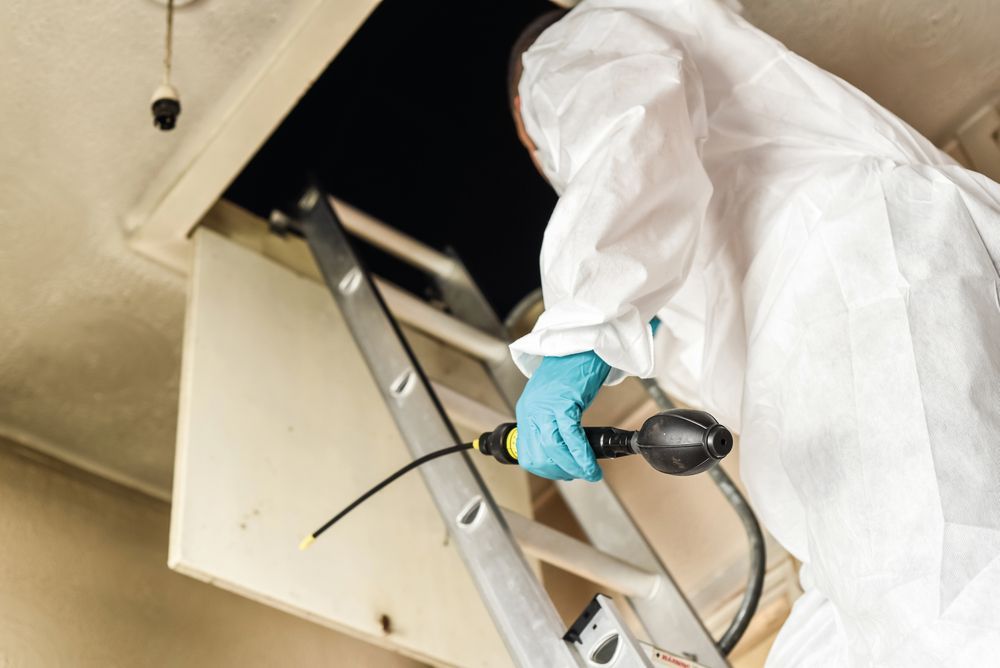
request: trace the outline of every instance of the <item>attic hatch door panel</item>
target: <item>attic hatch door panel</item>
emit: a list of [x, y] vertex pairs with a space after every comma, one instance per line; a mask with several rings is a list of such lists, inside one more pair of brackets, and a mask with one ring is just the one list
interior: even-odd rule
[[[369, 486], [410, 459], [409, 454], [326, 287], [202, 227], [195, 234], [195, 255], [186, 329], [169, 558], [171, 568], [283, 610], [433, 663], [466, 666], [510, 666], [510, 659], [456, 551], [448, 543], [445, 529], [419, 474], [410, 474], [376, 495], [302, 553], [298, 541]], [[525, 476], [514, 467], [481, 468], [499, 504], [527, 513], [530, 507]], [[474, 364], [447, 373], [483, 373]], [[383, 629], [384, 617], [391, 621], [388, 634]]]

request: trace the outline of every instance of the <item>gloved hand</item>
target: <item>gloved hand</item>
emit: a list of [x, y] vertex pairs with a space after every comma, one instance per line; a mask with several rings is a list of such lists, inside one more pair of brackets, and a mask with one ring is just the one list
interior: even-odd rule
[[518, 426], [517, 455], [519, 464], [530, 472], [546, 478], [565, 480], [580, 478], [595, 482], [602, 478], [602, 472], [595, 459], [580, 422], [582, 413], [591, 404], [611, 369], [595, 352], [589, 351], [562, 357], [545, 357], [528, 382], [516, 406], [516, 414]]

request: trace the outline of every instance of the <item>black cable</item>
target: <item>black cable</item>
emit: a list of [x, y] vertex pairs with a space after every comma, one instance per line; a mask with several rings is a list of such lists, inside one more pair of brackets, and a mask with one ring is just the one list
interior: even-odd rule
[[472, 449], [473, 443], [465, 443], [441, 449], [422, 456], [407, 464], [371, 488], [303, 540], [300, 544], [300, 549], [305, 549], [324, 532], [362, 503], [388, 485], [408, 472], [428, 462], [440, 457]]
[[747, 501], [731, 479], [719, 465], [710, 470], [709, 474], [737, 513], [745, 529], [749, 547], [749, 560], [747, 588], [730, 625], [717, 643], [723, 654], [728, 656], [745, 632], [757, 609], [762, 594], [766, 567], [765, 541], [759, 524]]
[[174, 17], [174, 0], [168, 0], [167, 6], [166, 23], [166, 37], [164, 61], [164, 84], [169, 86], [171, 82], [172, 66], [173, 21]]

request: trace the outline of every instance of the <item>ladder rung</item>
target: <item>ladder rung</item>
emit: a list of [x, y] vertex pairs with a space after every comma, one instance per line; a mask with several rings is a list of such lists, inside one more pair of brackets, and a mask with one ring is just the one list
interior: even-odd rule
[[437, 396], [441, 401], [450, 418], [456, 423], [464, 427], [477, 432], [491, 431], [501, 424], [515, 421], [513, 416], [505, 412], [498, 411], [444, 385], [432, 381], [431, 386]]
[[432, 274], [445, 278], [449, 277], [456, 268], [456, 263], [451, 257], [377, 220], [348, 204], [330, 196], [329, 200], [345, 229], [355, 236], [392, 255]]
[[408, 292], [381, 278], [372, 277], [392, 314], [401, 321], [461, 351], [486, 362], [497, 363], [505, 361], [509, 353], [507, 343], [433, 307]]
[[663, 582], [660, 576], [597, 549], [590, 545], [508, 509], [503, 508], [503, 514], [513, 534], [518, 541], [525, 553], [566, 571], [630, 597], [651, 598]]
[[[497, 507], [467, 458], [439, 462], [420, 471], [490, 612], [516, 663], [522, 666], [578, 666], [587, 660], [583, 647], [562, 643], [558, 617], [550, 600], [528, 567], [519, 545], [535, 557], [626, 595], [646, 631], [657, 644], [698, 656], [699, 662], [711, 668], [722, 668], [729, 664], [616, 496], [606, 484], [562, 483], [558, 488], [594, 546]], [[395, 318], [485, 363], [511, 407], [524, 384], [511, 380], [519, 377], [505, 341], [437, 309], [387, 281], [374, 279], [388, 313], [383, 312], [348, 244], [332, 207], [340, 211], [344, 228], [377, 247], [439, 278], [446, 300], [467, 320], [481, 325], [496, 322], [496, 317], [460, 262], [401, 233], [332, 198], [324, 199], [313, 189], [300, 201], [300, 222], [317, 261], [413, 455], [426, 454], [428, 446], [457, 438], [442, 410], [442, 404], [454, 410], [456, 419], [472, 427], [485, 422], [489, 429], [508, 418], [441, 385], [433, 389], [440, 401], [436, 403], [405, 342], [396, 338], [387, 318]], [[609, 617], [625, 646], [642, 665], [650, 665], [610, 601], [605, 602]], [[531, 632], [525, 635], [524, 620], [531, 620]]]
[[[467, 456], [440, 459], [419, 470], [458, 551], [517, 667], [543, 668], [582, 665], [577, 650], [562, 640], [562, 624], [551, 601], [531, 570], [491, 496]], [[445, 443], [457, 442], [457, 435], [432, 393], [407, 344], [391, 324], [392, 314], [381, 304], [353, 252], [330, 204], [311, 189], [300, 201], [299, 222], [325, 280], [407, 446], [416, 458]]]

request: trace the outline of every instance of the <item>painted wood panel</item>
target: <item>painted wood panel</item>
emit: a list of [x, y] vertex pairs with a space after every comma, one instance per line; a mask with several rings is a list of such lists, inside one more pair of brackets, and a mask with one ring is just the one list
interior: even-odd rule
[[[409, 455], [326, 288], [206, 228], [196, 232], [196, 252], [188, 307], [169, 562], [173, 569], [433, 663], [488, 667], [509, 665], [509, 659], [418, 474], [406, 477], [377, 495], [303, 552], [298, 551], [299, 540], [373, 483], [410, 459]], [[531, 512], [526, 481], [521, 470], [487, 465], [481, 468], [499, 503], [524, 513]], [[450, 361], [443, 376], [473, 373]]]

